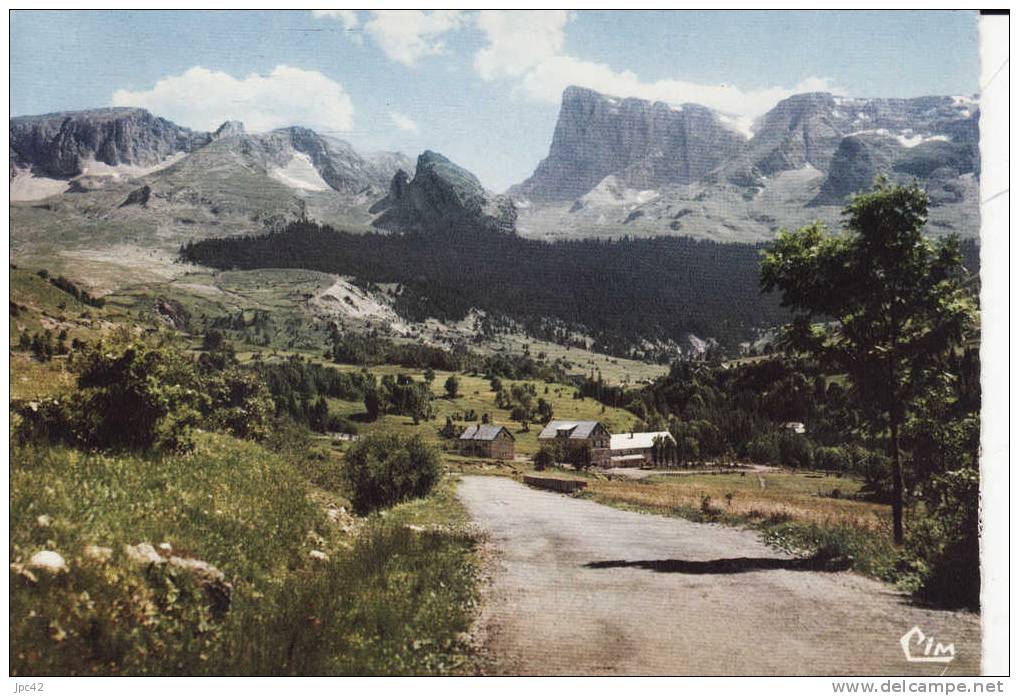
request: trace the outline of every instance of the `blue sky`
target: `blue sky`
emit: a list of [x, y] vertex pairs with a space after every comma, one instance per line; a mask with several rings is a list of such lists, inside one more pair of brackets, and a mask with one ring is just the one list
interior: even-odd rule
[[143, 106], [182, 125], [207, 130], [229, 117], [244, 120], [252, 131], [301, 123], [348, 140], [361, 149], [398, 149], [413, 156], [426, 148], [438, 150], [477, 174], [486, 185], [498, 191], [525, 178], [548, 151], [563, 86], [578, 83], [607, 93], [676, 102], [697, 102], [737, 116], [744, 126], [790, 93], [821, 89], [854, 96], [905, 97], [932, 94], [972, 95], [978, 90], [979, 67], [977, 17], [973, 12], [578, 12], [512, 13], [402, 12], [42, 12], [16, 11], [11, 16], [11, 111], [19, 115], [120, 104]]

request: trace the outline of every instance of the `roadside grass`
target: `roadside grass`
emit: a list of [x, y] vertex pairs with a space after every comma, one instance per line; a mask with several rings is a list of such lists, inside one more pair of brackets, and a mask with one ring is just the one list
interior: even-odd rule
[[755, 529], [766, 543], [794, 554], [849, 561], [855, 571], [887, 581], [895, 581], [900, 554], [891, 542], [890, 507], [851, 498], [860, 490], [861, 482], [855, 479], [800, 471], [758, 472], [674, 477], [654, 476], [639, 481], [611, 479], [589, 474], [587, 488], [578, 495], [606, 505], [634, 511], [680, 517], [702, 523], [717, 523]]
[[891, 515], [888, 506], [855, 499], [862, 486], [862, 481], [847, 476], [839, 477], [804, 471], [782, 470], [773, 472], [760, 473], [751, 471], [727, 474], [695, 474], [687, 476], [653, 476], [640, 481], [596, 481], [589, 484], [593, 489], [620, 500], [654, 508], [691, 507], [699, 510], [705, 505], [719, 514], [754, 520], [783, 518], [822, 525], [848, 524], [857, 527], [876, 530], [885, 528]]
[[[62, 447], [14, 448], [11, 459], [10, 667], [12, 675], [67, 674], [425, 674], [470, 672], [474, 653], [466, 637], [476, 605], [475, 538], [452, 491], [453, 480], [443, 481], [434, 495], [368, 518], [330, 518], [323, 503], [344, 501], [342, 491], [327, 491], [310, 485], [303, 465], [256, 444], [218, 435], [201, 434], [191, 454], [158, 456], [87, 453]], [[124, 546], [168, 543], [174, 555], [206, 561], [222, 571], [233, 587], [229, 610], [219, 614], [194, 576], [164, 564], [139, 565], [129, 558]], [[41, 550], [56, 551], [66, 560], [68, 570], [53, 573], [27, 565], [32, 555]], [[110, 548], [108, 561], [96, 558], [90, 546]], [[421, 532], [407, 526], [417, 520], [433, 526]]]

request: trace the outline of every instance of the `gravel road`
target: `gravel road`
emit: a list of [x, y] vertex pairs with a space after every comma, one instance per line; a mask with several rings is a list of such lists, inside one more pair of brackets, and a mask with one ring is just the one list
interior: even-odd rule
[[[614, 509], [597, 503], [533, 489], [503, 477], [466, 476], [459, 485], [459, 494], [477, 524], [488, 533], [487, 553], [490, 580], [477, 630], [497, 674], [665, 674], [669, 675], [746, 674], [966, 675], [980, 673], [980, 623], [977, 615], [919, 608], [888, 586], [847, 572], [827, 572], [762, 544], [754, 532]], [[949, 665], [907, 662], [899, 639], [914, 626], [943, 643], [954, 643], [956, 658]]]

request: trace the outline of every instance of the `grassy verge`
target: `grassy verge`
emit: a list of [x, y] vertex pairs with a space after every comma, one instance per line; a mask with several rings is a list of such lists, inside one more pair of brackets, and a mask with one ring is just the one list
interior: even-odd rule
[[[340, 509], [341, 495], [313, 487], [302, 464], [254, 444], [219, 435], [204, 435], [192, 454], [155, 457], [89, 454], [66, 448], [14, 449], [11, 460], [11, 521], [10, 662], [12, 675], [63, 674], [439, 674], [471, 671], [472, 652], [466, 637], [476, 603], [475, 538], [447, 480], [431, 496], [366, 519], [354, 518]], [[142, 543], [168, 544], [161, 553], [214, 564], [231, 587], [229, 609], [217, 608], [201, 579], [170, 564], [133, 562], [124, 546]], [[59, 553], [67, 568], [56, 573], [32, 567], [29, 559], [43, 549]]]
[[887, 581], [895, 581], [900, 554], [891, 542], [889, 507], [852, 498], [861, 487], [858, 481], [803, 472], [782, 471], [765, 474], [696, 475], [679, 477], [652, 477], [639, 481], [591, 479], [582, 496], [617, 508], [680, 517], [694, 521], [732, 525], [757, 530], [766, 543], [796, 554], [849, 561], [856, 572]]

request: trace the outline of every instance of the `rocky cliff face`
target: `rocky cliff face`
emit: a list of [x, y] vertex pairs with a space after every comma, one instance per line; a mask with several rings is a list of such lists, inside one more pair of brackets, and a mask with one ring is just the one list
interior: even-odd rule
[[426, 150], [418, 159], [413, 179], [408, 180], [408, 175], [401, 169], [393, 177], [388, 195], [373, 206], [372, 211], [382, 214], [373, 222], [375, 226], [383, 230], [439, 232], [454, 230], [475, 230], [480, 232], [511, 233], [515, 232], [516, 210], [511, 200], [504, 196], [496, 196], [486, 191], [475, 176], [438, 153]]
[[771, 238], [781, 226], [796, 227], [818, 218], [838, 225], [840, 209], [850, 194], [868, 188], [879, 173], [898, 181], [918, 180], [930, 193], [932, 228], [973, 236], [978, 229], [979, 108], [972, 99], [944, 96], [903, 99], [855, 99], [820, 92], [796, 95], [782, 101], [755, 122], [749, 140], [729, 126], [735, 120], [695, 105], [676, 107], [633, 99], [620, 99], [573, 87], [566, 89], [549, 153], [529, 179], [509, 191], [522, 202], [519, 233], [544, 238], [599, 236], [683, 234], [725, 241], [750, 241]]
[[729, 182], [752, 188], [759, 187], [764, 177], [809, 166], [827, 174], [835, 165], [837, 179], [826, 186], [827, 192], [845, 195], [860, 189], [845, 186], [858, 186], [863, 180], [859, 174], [851, 181], [845, 178], [847, 161], [857, 161], [857, 172], [865, 170], [890, 172], [895, 169], [895, 162], [905, 151], [937, 141], [950, 141], [966, 145], [978, 143], [978, 110], [975, 104], [967, 100], [951, 97], [924, 97], [912, 99], [857, 99], [837, 97], [827, 93], [812, 93], [793, 96], [780, 102], [759, 120], [744, 153], [725, 165], [721, 171]]
[[31, 170], [34, 175], [56, 178], [71, 178], [82, 173], [85, 163], [92, 160], [112, 166], [127, 165], [146, 167], [156, 165], [175, 153], [190, 152], [207, 144], [211, 139], [210, 134], [191, 131], [141, 109], [127, 108], [110, 108], [94, 110], [10, 118], [10, 169], [12, 176], [16, 169]]
[[393, 173], [401, 167], [409, 167], [411, 161], [400, 153], [376, 153], [364, 155], [358, 152], [347, 142], [319, 134], [310, 129], [301, 127], [289, 127], [252, 137], [266, 152], [273, 164], [285, 167], [295, 153], [305, 155], [326, 184], [335, 191], [350, 196], [364, 195], [374, 198], [386, 191]]
[[246, 131], [244, 125], [241, 121], [231, 120], [223, 123], [219, 127], [213, 134], [212, 138], [216, 140], [243, 135]]
[[725, 124], [712, 110], [693, 104], [674, 106], [631, 98], [621, 99], [600, 94], [589, 89], [570, 87], [564, 91], [560, 113], [548, 157], [540, 163], [532, 176], [510, 192], [537, 201], [571, 200], [591, 190], [608, 175], [613, 175], [624, 185], [637, 189], [647, 189], [669, 184], [683, 184], [695, 181], [741, 150], [747, 138]]

